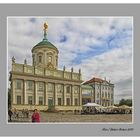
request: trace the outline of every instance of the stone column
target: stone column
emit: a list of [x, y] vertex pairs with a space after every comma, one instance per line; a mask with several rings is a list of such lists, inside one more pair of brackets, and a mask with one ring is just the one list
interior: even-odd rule
[[34, 81], [34, 104], [37, 105], [38, 104], [37, 99], [37, 81]]
[[81, 107], [82, 103], [82, 90], [80, 85], [79, 87], [79, 104]]
[[26, 92], [26, 80], [23, 80], [23, 104], [27, 104], [26, 100], [27, 102], [27, 100], [26, 97], [27, 99], [26, 95], [27, 97]]
[[66, 94], [65, 83], [63, 86], [63, 105], [66, 105]]
[[44, 95], [44, 105], [48, 105], [48, 100], [47, 87], [47, 82], [45, 82], [45, 86]]
[[74, 105], [74, 86], [72, 84], [71, 89], [71, 105], [75, 106]]
[[47, 65], [47, 55], [45, 54], [47, 54], [45, 50], [44, 55], [44, 65]]
[[54, 105], [58, 105], [57, 92], [57, 86], [55, 82], [54, 84]]
[[12, 91], [12, 104], [16, 104], [16, 100], [15, 89], [15, 79], [12, 79], [12, 84], [11, 82], [12, 89], [11, 87]]

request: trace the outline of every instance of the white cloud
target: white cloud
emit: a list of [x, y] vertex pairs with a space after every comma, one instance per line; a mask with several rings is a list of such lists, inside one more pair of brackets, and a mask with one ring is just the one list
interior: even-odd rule
[[[83, 79], [86, 80], [92, 78], [93, 76], [104, 77], [111, 79], [113, 83], [118, 83], [127, 79], [132, 78], [132, 46], [131, 35], [132, 33], [130, 29], [125, 33], [128, 37], [124, 39], [122, 38], [116, 38], [116, 34], [123, 34], [124, 30], [132, 28], [132, 18], [126, 17], [128, 18], [121, 17], [117, 18], [109, 17], [103, 18], [98, 17], [94, 18], [51, 18], [47, 17], [43, 18], [36, 18], [32, 23], [30, 18], [8, 18], [8, 60], [9, 64], [8, 68], [11, 69], [11, 60], [12, 56], [15, 56], [18, 63], [23, 63], [24, 59], [27, 58], [28, 63], [31, 64], [31, 50], [36, 44], [42, 40], [43, 36], [43, 23], [47, 20], [49, 25], [48, 36], [49, 41], [53, 43], [59, 50], [59, 65], [62, 69], [63, 64], [68, 68], [73, 67], [77, 72], [79, 68], [82, 68]], [[115, 46], [115, 48], [111, 48], [102, 53], [95, 56], [91, 56], [85, 59], [81, 59], [81, 64], [74, 64], [73, 61], [75, 61], [79, 53], [83, 54], [87, 52], [87, 53], [91, 51], [98, 46], [98, 47], [105, 49], [105, 45], [107, 45], [107, 40], [109, 36], [115, 36], [115, 38], [110, 42], [109, 42], [111, 46]], [[67, 40], [66, 42], [60, 42], [61, 36], [66, 36]], [[118, 94], [123, 91], [117, 87], [115, 95], [119, 95]], [[126, 89], [128, 88], [126, 85]]]

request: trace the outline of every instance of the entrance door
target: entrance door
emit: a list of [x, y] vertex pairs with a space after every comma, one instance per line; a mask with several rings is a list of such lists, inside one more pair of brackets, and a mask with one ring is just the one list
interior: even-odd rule
[[53, 98], [49, 98], [48, 101], [48, 109], [51, 109], [53, 105]]

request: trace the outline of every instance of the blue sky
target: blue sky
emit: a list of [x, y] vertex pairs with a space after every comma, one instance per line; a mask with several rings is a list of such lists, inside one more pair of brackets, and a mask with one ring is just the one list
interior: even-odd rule
[[24, 18], [8, 18], [8, 58], [9, 66], [8, 64], [9, 71], [11, 68], [11, 59], [14, 55], [17, 63], [23, 63], [25, 57], [30, 65], [32, 61], [31, 54], [31, 50], [33, 46], [34, 46], [43, 39], [43, 23], [47, 21], [49, 25], [48, 34], [47, 33], [48, 40], [56, 46], [59, 50], [59, 68], [62, 69], [64, 65], [68, 71], [73, 67], [76, 73], [80, 67], [82, 70], [83, 80], [88, 80], [94, 76], [103, 78], [105, 77], [110, 80], [116, 85], [115, 90], [116, 102], [123, 97], [126, 98], [132, 98], [132, 43], [133, 21], [132, 17], [82, 17], [56, 17], [38, 17], [30, 18], [26, 17]]

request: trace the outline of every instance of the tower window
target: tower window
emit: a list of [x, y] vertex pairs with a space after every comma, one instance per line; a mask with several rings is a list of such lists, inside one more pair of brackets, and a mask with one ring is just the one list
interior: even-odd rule
[[39, 56], [39, 63], [42, 63], [42, 56]]
[[48, 62], [52, 62], [52, 56], [49, 56], [48, 58]]

